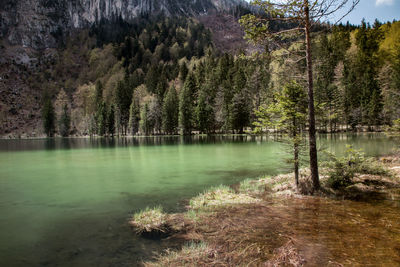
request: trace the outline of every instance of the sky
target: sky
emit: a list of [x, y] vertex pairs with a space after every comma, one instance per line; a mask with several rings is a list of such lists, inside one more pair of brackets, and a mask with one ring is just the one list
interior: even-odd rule
[[[393, 19], [400, 20], [400, 0], [360, 0], [359, 4], [356, 7], [353, 11], [342, 20], [343, 24], [348, 21], [352, 24], [359, 25], [363, 18], [368, 22], [372, 24], [377, 19], [382, 22], [393, 21]], [[333, 18], [330, 18], [330, 22], [335, 22], [339, 18], [346, 12], [342, 11], [337, 13], [337, 19]], [[251, 0], [246, 0], [249, 2]], [[351, 0], [348, 1], [351, 2]]]
[[359, 4], [356, 7], [349, 15], [342, 20], [344, 23], [348, 21], [352, 24], [360, 24], [363, 18], [368, 22], [372, 24], [377, 19], [382, 22], [392, 21], [395, 19], [400, 21], [400, 0], [360, 0]]

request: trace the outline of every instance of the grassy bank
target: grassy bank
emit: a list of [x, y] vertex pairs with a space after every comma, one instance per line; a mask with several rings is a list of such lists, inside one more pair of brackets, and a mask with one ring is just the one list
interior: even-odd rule
[[[311, 185], [308, 169], [301, 170], [300, 187], [296, 188], [294, 181], [293, 174], [284, 174], [276, 176], [244, 181], [231, 187], [223, 186], [212, 188], [191, 199], [185, 213], [173, 214], [164, 214], [160, 208], [148, 209], [141, 213], [134, 216], [131, 223], [138, 234], [170, 231], [171, 236], [180, 240], [186, 240], [187, 244], [177, 251], [168, 251], [149, 262], [143, 262], [144, 266], [303, 266], [306, 262], [310, 263], [310, 253], [302, 248], [303, 242], [291, 234], [293, 225], [298, 223], [296, 219], [290, 218], [281, 210], [280, 201], [295, 201], [299, 199], [316, 199], [318, 203], [328, 198], [361, 199], [382, 196], [389, 190], [400, 187], [400, 158], [397, 154], [375, 160], [364, 158], [354, 158], [361, 161], [342, 170], [339, 161], [354, 160], [353, 155], [344, 159], [340, 159], [333, 165], [326, 165], [321, 171], [321, 180], [322, 190], [315, 196], [306, 196], [310, 191]], [[338, 172], [348, 176], [343, 184], [334, 184]], [[341, 263], [330, 260], [330, 266], [342, 266]]]

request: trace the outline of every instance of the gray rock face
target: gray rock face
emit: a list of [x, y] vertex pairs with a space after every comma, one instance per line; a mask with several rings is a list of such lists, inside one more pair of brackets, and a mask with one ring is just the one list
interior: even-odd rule
[[162, 13], [168, 16], [178, 15], [191, 16], [199, 15], [214, 11], [226, 11], [240, 4], [247, 5], [244, 0], [0, 0], [0, 38], [7, 39], [10, 44], [15, 45], [20, 45], [37, 49], [41, 49], [53, 47], [57, 46], [57, 38], [66, 31], [76, 28], [85, 28], [101, 20], [112, 20], [113, 18], [120, 17], [124, 20], [129, 21], [137, 17], [141, 14], [146, 14], [156, 15]]

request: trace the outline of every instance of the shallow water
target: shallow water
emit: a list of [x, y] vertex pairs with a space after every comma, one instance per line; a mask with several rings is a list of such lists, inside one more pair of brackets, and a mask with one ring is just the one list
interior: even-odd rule
[[[183, 209], [185, 200], [201, 192], [208, 187], [221, 184], [233, 184], [245, 178], [254, 178], [266, 174], [273, 175], [288, 169], [284, 159], [287, 150], [284, 145], [267, 138], [238, 136], [240, 137], [195, 137], [191, 138], [167, 137], [117, 139], [113, 140], [99, 139], [8, 140], [0, 140], [0, 266], [130, 266], [172, 244], [169, 240], [160, 241], [148, 240], [134, 237], [126, 223], [130, 214], [147, 206], [161, 205], [168, 211], [175, 211]], [[337, 153], [343, 153], [346, 143], [352, 144], [357, 148], [363, 148], [368, 155], [378, 155], [391, 152], [397, 146], [395, 141], [386, 138], [380, 134], [370, 134], [354, 135], [343, 134], [339, 135], [321, 135], [319, 141], [320, 146]], [[396, 206], [394, 213], [399, 214]]]
[[321, 198], [315, 198], [307, 197], [298, 199], [278, 200], [272, 202], [271, 206], [282, 219], [278, 231], [283, 235], [290, 236], [300, 253], [306, 259], [305, 266], [341, 266], [339, 264], [346, 266], [400, 266], [400, 199], [397, 194], [397, 199], [383, 201], [373, 200], [366, 202], [360, 202], [347, 200], [339, 201]]

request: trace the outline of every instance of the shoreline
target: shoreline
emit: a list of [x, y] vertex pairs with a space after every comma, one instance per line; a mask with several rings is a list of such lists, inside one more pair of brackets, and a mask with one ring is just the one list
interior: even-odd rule
[[[279, 133], [267, 132], [259, 134], [249, 133], [238, 134], [230, 133], [226, 133], [204, 134], [180, 135], [181, 134], [171, 135], [128, 135], [124, 136], [120, 135], [108, 136], [102, 136], [92, 135], [94, 136], [86, 135], [77, 135], [65, 137], [60, 136], [48, 137], [44, 135], [38, 136], [33, 137], [24, 135], [17, 137], [17, 135], [6, 135], [0, 136], [0, 140], [58, 140], [81, 139], [112, 139], [135, 138], [149, 138], [172, 137], [202, 137], [225, 136], [238, 136], [273, 137]], [[317, 132], [318, 135], [323, 135], [346, 134], [365, 134], [384, 133], [388, 135], [388, 137], [396, 137], [396, 135], [389, 135], [391, 134], [380, 130], [374, 131], [349, 131], [327, 132]]]
[[[327, 177], [322, 170], [321, 179], [322, 189], [318, 194], [311, 196], [296, 190], [292, 173], [257, 179], [248, 179], [229, 187], [223, 186], [212, 188], [191, 199], [185, 213], [167, 214], [162, 213], [161, 232], [157, 229], [151, 231], [151, 238], [162, 232], [164, 237], [175, 239], [179, 243], [187, 243], [178, 251], [168, 251], [155, 257], [152, 261], [144, 262], [143, 266], [208, 266], [212, 265], [247, 266], [303, 266], [309, 264], [331, 264], [331, 266], [342, 266], [342, 261], [319, 259], [303, 250], [304, 243], [311, 247], [316, 245], [303, 240], [304, 236], [297, 234], [303, 231], [295, 228], [291, 224], [287, 225], [286, 220], [296, 223], [291, 210], [293, 206], [309, 216], [310, 211], [303, 209], [309, 205], [313, 206], [318, 203], [317, 209], [322, 210], [329, 215], [331, 209], [343, 202], [349, 206], [388, 199], [389, 195], [384, 194], [395, 191], [400, 201], [400, 157], [397, 153], [392, 155], [379, 158], [379, 162], [385, 165], [390, 171], [390, 175], [357, 174], [354, 178], [352, 185], [336, 191], [327, 187]], [[303, 168], [301, 178], [302, 190], [307, 190], [308, 171]], [[137, 229], [138, 225], [131, 222], [132, 229]], [[307, 220], [319, 220], [314, 215]], [[326, 204], [326, 209], [320, 204]], [[335, 223], [330, 227], [337, 227]]]

